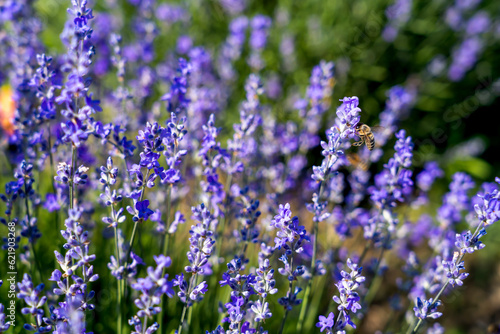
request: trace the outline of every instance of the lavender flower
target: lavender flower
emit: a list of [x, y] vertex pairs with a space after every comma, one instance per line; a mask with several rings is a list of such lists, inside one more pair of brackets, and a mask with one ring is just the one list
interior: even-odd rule
[[64, 184], [75, 185], [82, 185], [86, 184], [88, 176], [86, 173], [89, 169], [89, 168], [82, 165], [73, 171], [73, 168], [65, 162], [61, 162], [58, 166], [57, 172], [57, 176], [53, 177], [56, 181]]
[[192, 207], [193, 218], [199, 222], [197, 225], [193, 225], [189, 232], [191, 236], [189, 239], [190, 243], [190, 249], [187, 254], [188, 259], [190, 264], [184, 268], [186, 273], [190, 273], [191, 277], [188, 284], [183, 275], [178, 275], [174, 281], [174, 286], [179, 286], [178, 296], [184, 304], [184, 310], [180, 321], [179, 332], [181, 332], [184, 321], [185, 310], [195, 302], [202, 300], [203, 296], [207, 291], [207, 285], [205, 280], [196, 286], [194, 286], [197, 276], [205, 273], [205, 268], [212, 253], [215, 242], [212, 238], [214, 225], [217, 223], [203, 203], [197, 207]]
[[435, 179], [443, 176], [444, 174], [442, 170], [438, 166], [437, 162], [432, 161], [425, 164], [424, 169], [421, 173], [417, 175], [417, 184], [420, 189], [426, 192], [429, 191]]
[[60, 303], [56, 311], [61, 314], [61, 319], [57, 323], [57, 328], [69, 324], [84, 329], [85, 327], [83, 312], [94, 309], [94, 305], [90, 303], [95, 294], [91, 289], [89, 292], [89, 283], [96, 281], [99, 277], [93, 270], [91, 263], [95, 260], [96, 256], [89, 253], [89, 233], [83, 227], [81, 223], [83, 210], [81, 207], [76, 207], [68, 211], [68, 217], [65, 221], [66, 230], [62, 230], [61, 234], [67, 242], [63, 245], [66, 252], [64, 256], [57, 251], [54, 251], [56, 259], [62, 271], [55, 269], [49, 279], [58, 285], [53, 291], [55, 295], [65, 295], [65, 301]]
[[471, 69], [476, 62], [479, 54], [483, 48], [483, 41], [476, 37], [471, 37], [465, 40], [454, 50], [452, 54], [453, 60], [448, 70], [448, 78], [452, 81], [460, 81], [465, 75], [467, 71]]
[[[442, 312], [437, 312], [437, 307], [441, 304], [439, 297], [445, 292], [449, 284], [453, 287], [457, 285], [461, 286], [468, 273], [464, 272], [465, 268], [463, 259], [466, 254], [470, 254], [477, 250], [484, 248], [484, 244], [478, 239], [486, 234], [486, 227], [493, 223], [488, 221], [484, 216], [478, 215], [479, 223], [474, 232], [466, 231], [460, 234], [456, 234], [456, 240], [454, 244], [455, 250], [450, 260], [445, 259], [450, 257], [450, 249], [453, 247], [441, 247], [441, 255], [431, 259], [435, 265], [432, 269], [434, 278], [428, 277], [427, 281], [438, 282], [434, 284], [434, 289], [427, 289], [432, 293], [441, 287], [439, 291], [434, 298], [425, 299], [425, 290], [416, 286], [413, 292], [417, 294], [416, 308], [414, 308], [415, 316], [420, 319], [415, 326], [413, 332], [417, 331], [423, 319], [431, 317], [435, 319], [441, 316]], [[488, 199], [482, 205], [477, 207], [480, 212], [487, 212], [491, 204], [498, 202], [499, 198], [499, 193], [498, 188], [495, 188], [481, 196]], [[468, 175], [456, 173], [454, 182], [457, 182], [453, 187], [460, 181], [465, 181], [465, 185], [472, 183], [471, 179], [467, 180]], [[425, 278], [416, 281], [421, 287], [426, 282]], [[496, 178], [497, 183], [500, 183], [500, 178]], [[445, 260], [439, 261], [443, 257]], [[498, 217], [493, 219], [497, 221]], [[467, 200], [466, 194], [464, 199]]]
[[232, 159], [227, 159], [222, 167], [229, 174], [241, 173], [244, 168], [244, 163], [252, 156], [256, 153], [256, 143], [252, 135], [260, 124], [262, 120], [259, 114], [261, 107], [259, 97], [263, 92], [262, 84], [258, 76], [251, 74], [248, 79], [245, 86], [246, 94], [247, 99], [242, 104], [240, 111], [240, 123], [233, 126], [235, 132], [232, 139], [228, 140], [227, 146], [229, 152], [233, 155]]
[[316, 325], [316, 327], [320, 327], [322, 332], [326, 329], [328, 333], [337, 333], [344, 330], [347, 325], [349, 325], [354, 328], [356, 327], [352, 320], [349, 312], [356, 313], [362, 306], [357, 302], [361, 299], [355, 290], [359, 288], [361, 283], [365, 282], [365, 277], [361, 275], [362, 267], [360, 267], [349, 259], [347, 259], [347, 265], [352, 272], [349, 273], [342, 270], [341, 273], [342, 280], [341, 280], [335, 284], [339, 291], [339, 296], [333, 296], [333, 299], [338, 305], [339, 314], [336, 321], [334, 321], [334, 314], [330, 313], [327, 317], [323, 316], [319, 316], [319, 321]]
[[[321, 61], [318, 65], [313, 68], [309, 81], [309, 85], [306, 92], [306, 98], [309, 102], [309, 109], [307, 109], [307, 103], [304, 99], [296, 102], [295, 106], [299, 111], [299, 115], [306, 118], [303, 124], [303, 130], [301, 136], [301, 150], [306, 151], [317, 145], [318, 140], [317, 136], [321, 125], [322, 117], [329, 108], [331, 103], [331, 99], [335, 82], [334, 75], [334, 64], [331, 62]], [[348, 106], [344, 105], [341, 108]]]
[[268, 32], [271, 25], [271, 20], [269, 17], [262, 15], [256, 15], [251, 21], [252, 34], [251, 32], [249, 43], [252, 51], [248, 59], [249, 65], [256, 71], [261, 70], [265, 65], [263, 60], [261, 56], [262, 50], [264, 49], [267, 42]]
[[435, 319], [439, 318], [442, 314], [442, 313], [436, 311], [438, 306], [441, 304], [439, 301], [433, 303], [433, 299], [426, 300], [422, 301], [419, 297], [416, 302], [416, 306], [413, 309], [415, 313], [415, 316], [420, 319], [431, 318]]
[[248, 25], [248, 18], [243, 15], [232, 20], [229, 26], [229, 35], [221, 48], [217, 62], [218, 69], [221, 76], [225, 81], [233, 81], [237, 78], [237, 74], [234, 68], [233, 63], [241, 57], [242, 50], [246, 39], [246, 32]]
[[[385, 106], [377, 118], [375, 104], [379, 90], [368, 103], [372, 113], [362, 115], [358, 97], [346, 96], [331, 110], [336, 84], [364, 95], [384, 76], [380, 68], [361, 73], [369, 64], [355, 67], [356, 57], [341, 56], [336, 63], [320, 60], [306, 79], [302, 64], [320, 53], [332, 36], [320, 33], [320, 17], [290, 11], [303, 8], [284, 3], [269, 17], [258, 13], [248, 0], [219, 0], [205, 8], [215, 21], [191, 14], [193, 6], [165, 4], [155, 0], [106, 1], [95, 13], [89, 0], [71, 0], [61, 38], [62, 52], [45, 43], [54, 23], [37, 17], [51, 17], [50, 8], [27, 0], [0, 0], [0, 142], [5, 156], [4, 177], [11, 167], [14, 178], [3, 180], [2, 248], [8, 255], [9, 271], [21, 273], [22, 281], [10, 286], [21, 302], [24, 330], [37, 333], [84, 334], [103, 327], [103, 321], [116, 320], [116, 333], [121, 334], [127, 321], [133, 334], [166, 332], [172, 314], [181, 315], [177, 331], [205, 331], [206, 321], [193, 325], [202, 308], [212, 310], [220, 316], [213, 334], [280, 334], [297, 324], [296, 333], [308, 332], [312, 319], [322, 333], [343, 333], [364, 325], [376, 282], [392, 262], [385, 256], [390, 250], [405, 263], [401, 268], [402, 277], [395, 277], [397, 293], [388, 300], [397, 320], [403, 318], [404, 309], [415, 301], [406, 317], [417, 316], [407, 332], [417, 332], [424, 323], [441, 316], [441, 300], [470, 276], [467, 256], [489, 246], [486, 231], [500, 219], [500, 195], [497, 184], [484, 183], [472, 198], [473, 178], [463, 172], [455, 173], [435, 213], [429, 202], [437, 180], [445, 175], [436, 162], [428, 162], [413, 176], [413, 141], [399, 125], [413, 112], [421, 90], [424, 95], [443, 84], [430, 82], [444, 74], [450, 81], [461, 81], [480, 59], [479, 75], [484, 72], [500, 30], [488, 4], [478, 7], [482, 0], [456, 0], [443, 7], [431, 6], [426, 19], [437, 8], [448, 31], [432, 36], [458, 40], [448, 53], [444, 42], [438, 49], [411, 14], [422, 9], [410, 0], [396, 0], [387, 6], [382, 34], [397, 61], [417, 39], [399, 35], [408, 27], [430, 51], [440, 49], [438, 56], [423, 52], [421, 72], [387, 89]], [[104, 261], [116, 286], [109, 299], [116, 303], [116, 310], [94, 291]], [[310, 297], [320, 274], [327, 287], [332, 277], [338, 292], [325, 310], [325, 301]], [[357, 147], [360, 120], [383, 128], [374, 132], [376, 148]], [[485, 143], [475, 140], [445, 154], [440, 161], [485, 150]], [[0, 333], [14, 329], [14, 304], [0, 304]], [[51, 243], [57, 265], [49, 270], [49, 292], [45, 294], [44, 281], [50, 260], [39, 250]], [[199, 34], [193, 22], [227, 29], [227, 36]], [[181, 250], [184, 241], [187, 260], [182, 271], [166, 254]], [[370, 23], [362, 31], [345, 33], [365, 39], [356, 44], [374, 44]], [[378, 161], [391, 153], [383, 148], [395, 134], [395, 152], [377, 174]], [[356, 233], [363, 233], [361, 256], [352, 255]], [[281, 329], [268, 327], [276, 323], [276, 302], [284, 308]], [[192, 203], [190, 228], [185, 231], [186, 210]], [[360, 265], [372, 274], [367, 289]], [[444, 333], [440, 324], [431, 324], [428, 333]], [[381, 54], [377, 46], [364, 53], [364, 58]], [[292, 310], [302, 304], [298, 319], [289, 320]], [[476, 94], [481, 105], [495, 94]], [[110, 316], [90, 319], [94, 309]], [[422, 100], [418, 106], [431, 110], [434, 103]], [[175, 292], [183, 307], [169, 303]], [[492, 83], [490, 93], [500, 93], [498, 82]], [[62, 238], [51, 238], [50, 230], [60, 231]], [[385, 76], [384, 86], [398, 76]], [[297, 204], [298, 218], [290, 211]], [[346, 73], [352, 60], [354, 73]], [[373, 83], [363, 89], [365, 78]], [[130, 300], [137, 308], [130, 314]], [[438, 96], [449, 101], [446, 91]], [[108, 281], [98, 285], [109, 290]]]
[[179, 60], [179, 65], [177, 71], [177, 76], [174, 77], [170, 88], [170, 92], [166, 94], [161, 99], [167, 102], [167, 110], [171, 113], [179, 114], [184, 111], [187, 107], [190, 101], [187, 97], [188, 78], [190, 74], [191, 70], [191, 64], [181, 57]]
[[[102, 111], [99, 100], [93, 100], [92, 95], [88, 93], [88, 81], [86, 75], [88, 75], [90, 66], [95, 53], [95, 48], [90, 42], [93, 31], [88, 22], [93, 19], [92, 9], [87, 8], [87, 1], [78, 2], [74, 0], [73, 7], [67, 10], [71, 17], [67, 23], [64, 31], [61, 37], [68, 50], [65, 60], [64, 71], [67, 73], [66, 80], [59, 96], [56, 97], [55, 102], [65, 106], [61, 113], [68, 120], [60, 124], [64, 134], [62, 141], [66, 143], [70, 143], [74, 146], [79, 147], [88, 137], [91, 132], [93, 119], [91, 115], [97, 112]], [[79, 104], [80, 100], [83, 104]]]
[[43, 306], [47, 300], [47, 296], [41, 296], [42, 291], [44, 288], [44, 283], [34, 287], [31, 277], [27, 274], [24, 274], [23, 279], [18, 285], [19, 292], [16, 297], [24, 300], [28, 307], [24, 307], [21, 311], [23, 315], [32, 315], [35, 321], [35, 324], [25, 324], [23, 329], [40, 333], [47, 333], [52, 330], [52, 326], [43, 324], [48, 322], [43, 317], [44, 313]]
[[206, 199], [203, 200], [214, 209], [214, 217], [216, 218], [220, 216], [221, 206], [226, 196], [223, 185], [219, 180], [219, 176], [217, 169], [227, 155], [226, 151], [221, 148], [220, 142], [217, 142], [217, 137], [220, 130], [215, 127], [215, 118], [213, 114], [211, 114], [207, 123], [207, 124], [202, 127], [205, 134], [198, 154], [203, 159], [202, 164], [204, 168], [203, 173], [206, 179], [200, 182], [200, 186], [205, 194]]
[[11, 324], [9, 321], [5, 321], [6, 316], [4, 312], [4, 305], [2, 304], [0, 304], [0, 333], [2, 333], [6, 332], [10, 328]]
[[222, 279], [219, 283], [221, 287], [228, 285], [231, 289], [231, 300], [223, 306], [227, 309], [228, 316], [222, 320], [224, 322], [228, 322], [230, 331], [237, 331], [245, 325], [244, 319], [252, 304], [249, 298], [256, 293], [254, 287], [257, 281], [255, 275], [251, 274], [247, 275], [239, 273], [244, 268], [241, 258], [236, 257], [227, 264], [228, 270], [222, 275]]
[[285, 251], [279, 260], [285, 265], [277, 270], [282, 275], [287, 276], [289, 283], [289, 287], [286, 296], [280, 298], [277, 302], [285, 308], [285, 314], [282, 321], [281, 332], [289, 312], [296, 305], [300, 304], [303, 301], [297, 298], [298, 294], [302, 289], [297, 287], [293, 291], [293, 283], [299, 277], [303, 275], [305, 271], [303, 266], [298, 266], [294, 267], [294, 253], [300, 254], [304, 251], [303, 243], [310, 240], [304, 227], [299, 225], [299, 220], [297, 216], [292, 218], [291, 213], [290, 206], [288, 203], [284, 206], [280, 204], [278, 213], [271, 222], [271, 226], [277, 229], [274, 248]]
[[395, 3], [387, 8], [385, 13], [389, 21], [385, 27], [382, 34], [383, 38], [388, 42], [393, 42], [396, 38], [401, 27], [409, 20], [413, 2], [410, 0], [396, 0]]
[[[137, 333], [144, 333], [140, 330], [146, 326], [147, 326], [147, 319], [151, 319], [161, 311], [160, 303], [161, 301], [161, 296], [164, 294], [170, 298], [174, 297], [173, 282], [168, 280], [168, 274], [162, 274], [165, 268], [168, 268], [171, 264], [170, 258], [163, 255], [153, 257], [156, 263], [156, 268], [152, 267], [148, 267], [147, 272], [147, 277], [137, 279], [137, 281], [131, 285], [132, 288], [140, 292], [140, 296], [134, 302], [139, 310], [129, 321], [129, 325], [134, 326]], [[158, 328], [157, 324], [155, 323], [148, 327], [146, 332], [151, 333], [155, 332]], [[145, 319], [143, 324], [140, 319]]]
[[219, 0], [219, 1], [225, 10], [232, 15], [237, 15], [241, 13], [245, 8], [247, 4], [246, 5], [247, 0]]
[[329, 333], [333, 333], [334, 323], [335, 325], [334, 317], [334, 313], [332, 312], [330, 312], [328, 316], [329, 317], [327, 317], [320, 315], [319, 318], [319, 322], [315, 326], [320, 328], [320, 332], [323, 332], [326, 328], [328, 334]]

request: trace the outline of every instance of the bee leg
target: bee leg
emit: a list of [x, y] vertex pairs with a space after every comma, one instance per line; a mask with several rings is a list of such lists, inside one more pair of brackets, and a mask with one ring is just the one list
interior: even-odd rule
[[355, 142], [351, 145], [355, 146], [359, 146], [363, 145], [364, 141], [362, 140]]

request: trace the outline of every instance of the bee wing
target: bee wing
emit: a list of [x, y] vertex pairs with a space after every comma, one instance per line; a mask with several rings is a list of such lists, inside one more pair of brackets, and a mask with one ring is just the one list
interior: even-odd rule
[[355, 142], [351, 145], [355, 146], [359, 146], [363, 145], [364, 141], [357, 141], [359, 142]]
[[385, 130], [385, 127], [378, 125], [373, 126], [371, 128], [373, 133], [374, 132], [381, 132]]
[[351, 165], [355, 168], [358, 168], [364, 171], [368, 170], [368, 164], [361, 158], [359, 154], [353, 153], [347, 155], [347, 159]]
[[375, 138], [375, 144], [374, 148], [379, 148], [380, 146], [378, 141], [381, 135], [383, 137], [384, 135], [387, 136], [386, 130], [387, 132], [390, 129], [379, 125], [376, 125], [371, 128]]
[[346, 155], [347, 159], [349, 162], [350, 163], [354, 165], [354, 164], [359, 163], [360, 159], [359, 155], [355, 153], [351, 153]]

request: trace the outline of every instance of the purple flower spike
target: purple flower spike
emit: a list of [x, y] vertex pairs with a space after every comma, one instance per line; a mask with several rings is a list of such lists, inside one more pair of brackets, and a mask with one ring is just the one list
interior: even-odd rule
[[150, 209], [148, 207], [150, 202], [148, 201], [150, 200], [142, 200], [144, 201], [137, 202], [135, 205], [135, 207], [138, 213], [137, 215], [139, 219], [143, 219], [145, 222], [149, 217], [149, 216], [153, 214], [154, 212]]

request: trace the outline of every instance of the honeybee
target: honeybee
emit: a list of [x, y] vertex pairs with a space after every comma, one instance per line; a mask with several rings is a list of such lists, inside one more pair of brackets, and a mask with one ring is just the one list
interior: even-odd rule
[[361, 122], [356, 125], [355, 130], [356, 134], [360, 139], [360, 140], [352, 144], [355, 146], [360, 146], [364, 144], [366, 144], [367, 147], [370, 151], [374, 149], [375, 145], [375, 138], [373, 134], [372, 130], [369, 126]]

